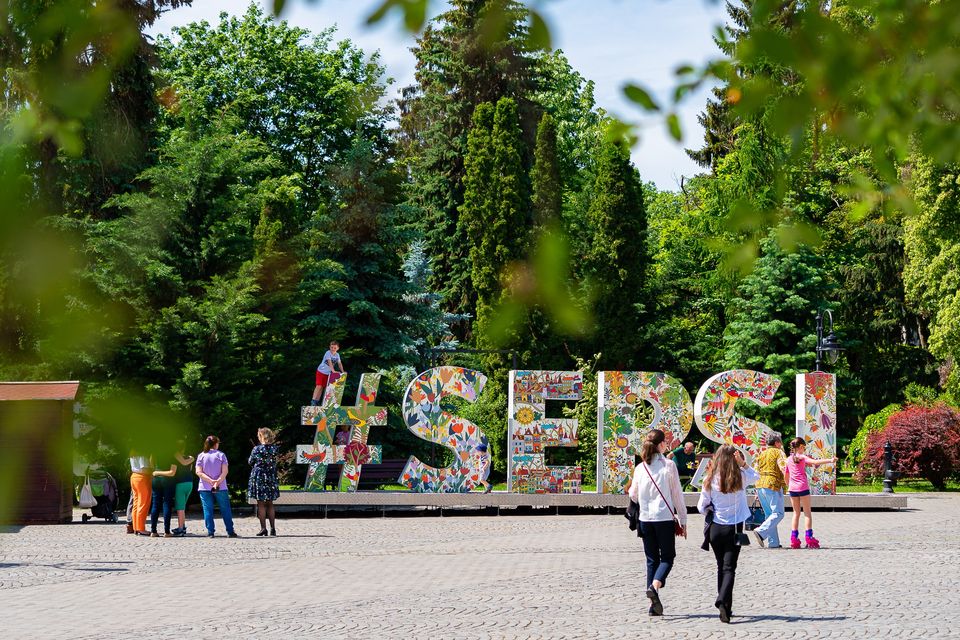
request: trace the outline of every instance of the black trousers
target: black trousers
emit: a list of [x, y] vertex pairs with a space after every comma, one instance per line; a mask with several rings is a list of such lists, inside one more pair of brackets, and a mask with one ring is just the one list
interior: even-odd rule
[[674, 520], [666, 521], [652, 522], [640, 521], [640, 532], [642, 537], [647, 569], [647, 588], [651, 587], [653, 580], [659, 580], [664, 586], [676, 556], [675, 545]]
[[715, 605], [725, 604], [728, 612], [732, 612], [732, 600], [737, 564], [740, 551], [740, 546], [736, 544], [736, 525], [722, 525], [714, 523], [710, 525], [709, 540], [717, 561], [717, 583], [718, 593]]

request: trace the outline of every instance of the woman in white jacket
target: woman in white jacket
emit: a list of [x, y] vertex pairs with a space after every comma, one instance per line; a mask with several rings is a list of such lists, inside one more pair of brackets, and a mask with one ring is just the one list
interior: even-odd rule
[[640, 452], [641, 461], [636, 468], [628, 493], [631, 499], [639, 504], [639, 523], [647, 566], [647, 596], [651, 602], [649, 613], [652, 617], [662, 615], [663, 609], [659, 594], [672, 567], [675, 557], [675, 520], [679, 522], [685, 538], [687, 516], [678, 471], [673, 461], [665, 457], [666, 445], [663, 431], [654, 428], [647, 435]]
[[718, 593], [715, 604], [719, 611], [720, 620], [728, 624], [732, 615], [732, 597], [744, 523], [750, 515], [745, 489], [759, 480], [759, 474], [746, 464], [743, 454], [731, 445], [723, 445], [718, 449], [705, 476], [698, 504], [699, 512], [705, 514], [709, 511], [713, 513], [707, 537], [716, 557]]

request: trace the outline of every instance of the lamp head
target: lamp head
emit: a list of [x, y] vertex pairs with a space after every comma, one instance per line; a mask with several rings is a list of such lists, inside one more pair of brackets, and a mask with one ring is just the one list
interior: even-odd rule
[[823, 340], [819, 348], [822, 353], [826, 354], [828, 361], [833, 365], [837, 360], [840, 353], [843, 349], [832, 330]]

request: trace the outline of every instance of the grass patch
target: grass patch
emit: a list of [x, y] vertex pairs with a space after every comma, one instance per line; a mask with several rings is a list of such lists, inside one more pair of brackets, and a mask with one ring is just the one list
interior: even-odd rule
[[[873, 483], [859, 484], [849, 477], [839, 476], [836, 489], [840, 493], [882, 493], [882, 481], [878, 480]], [[903, 479], [897, 481], [894, 492], [911, 493], [938, 492], [927, 479]], [[960, 491], [960, 481], [947, 481], [946, 491]]]

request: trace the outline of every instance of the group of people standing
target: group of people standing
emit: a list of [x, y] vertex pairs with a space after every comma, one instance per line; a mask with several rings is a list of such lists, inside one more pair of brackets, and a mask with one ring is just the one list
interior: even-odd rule
[[[195, 475], [208, 538], [215, 536], [215, 509], [219, 509], [228, 537], [239, 537], [234, 528], [227, 479], [229, 464], [227, 457], [219, 448], [220, 442], [216, 435], [205, 437], [202, 450], [195, 457], [185, 455], [186, 442], [180, 441], [174, 454], [168, 457], [155, 457], [132, 452], [130, 458], [131, 505], [128, 520], [127, 533], [160, 538], [157, 528], [159, 516], [163, 512], [164, 537], [183, 537], [187, 532], [185, 515], [186, 503], [193, 490]], [[276, 463], [278, 454], [275, 434], [271, 429], [262, 428], [257, 431], [260, 444], [253, 447], [249, 459], [251, 469], [248, 486], [248, 498], [257, 501], [257, 513], [261, 528], [257, 536], [276, 535], [274, 500], [279, 497], [279, 483]], [[177, 513], [178, 527], [170, 529], [173, 510]], [[146, 526], [149, 514], [151, 530], [147, 533]]]
[[[819, 548], [819, 541], [814, 537], [810, 504], [810, 490], [805, 468], [835, 463], [837, 458], [815, 460], [804, 455], [805, 443], [800, 437], [790, 442], [790, 456], [783, 454], [781, 436], [773, 434], [767, 440], [768, 447], [756, 460], [757, 469], [750, 467], [741, 452], [731, 445], [722, 445], [714, 455], [704, 477], [697, 508], [705, 518], [703, 550], [713, 549], [717, 566], [717, 596], [714, 602], [722, 622], [729, 623], [732, 615], [734, 583], [740, 550], [749, 540], [744, 532], [744, 524], [751, 516], [745, 488], [755, 484], [766, 518], [753, 532], [761, 547], [780, 548], [777, 526], [784, 515], [783, 490], [788, 490], [793, 510], [791, 548], [801, 548], [798, 529], [801, 509], [805, 512], [806, 522], [805, 541], [807, 548]], [[666, 454], [665, 434], [660, 429], [652, 429], [647, 435], [628, 491], [631, 501], [637, 503], [638, 536], [642, 537], [647, 568], [646, 595], [650, 601], [649, 615], [656, 616], [664, 614], [660, 593], [676, 559], [676, 536], [687, 537], [687, 515], [677, 466]]]

